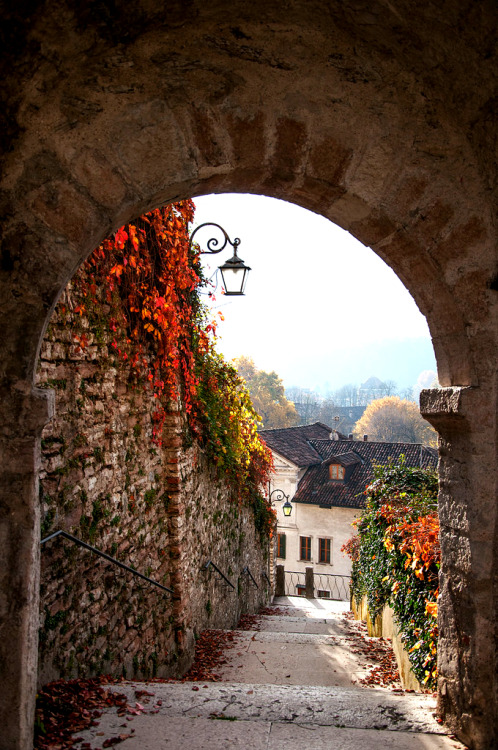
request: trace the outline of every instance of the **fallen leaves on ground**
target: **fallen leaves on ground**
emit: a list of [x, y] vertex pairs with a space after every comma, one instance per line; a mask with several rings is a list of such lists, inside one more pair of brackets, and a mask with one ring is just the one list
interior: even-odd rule
[[260, 631], [260, 618], [259, 614], [251, 615], [246, 614], [241, 616], [237, 626], [237, 630], [248, 631]]
[[396, 659], [390, 639], [368, 637], [366, 624], [360, 621], [356, 621], [352, 612], [348, 612], [343, 615], [348, 622], [349, 637], [353, 639], [353, 644], [350, 652], [363, 656], [367, 662], [366, 666], [372, 670], [357, 682], [361, 685], [369, 687], [383, 687], [390, 688], [397, 692], [404, 692], [400, 682], [400, 677]]
[[290, 613], [287, 609], [283, 609], [275, 606], [276, 607], [264, 607], [259, 611], [259, 615], [270, 616], [285, 616], [289, 617]]
[[199, 681], [218, 681], [222, 679], [214, 670], [218, 667], [224, 664], [227, 660], [224, 655], [226, 650], [233, 647], [237, 639], [237, 634], [235, 631], [213, 630], [206, 630], [201, 633], [196, 643], [194, 661], [190, 669], [178, 682]]
[[[64, 750], [73, 746], [77, 740], [72, 737], [80, 732], [98, 724], [97, 720], [101, 715], [104, 708], [115, 705], [119, 710], [127, 710], [127, 697], [123, 694], [107, 690], [102, 686], [107, 682], [113, 682], [112, 678], [99, 677], [88, 679], [60, 680], [47, 684], [37, 694], [34, 750]], [[117, 744], [128, 736], [120, 738], [112, 738], [112, 744]]]

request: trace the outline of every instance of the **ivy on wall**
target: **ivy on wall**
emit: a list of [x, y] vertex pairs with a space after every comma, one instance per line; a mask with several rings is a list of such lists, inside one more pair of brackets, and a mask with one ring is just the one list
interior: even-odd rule
[[[86, 319], [102, 344], [108, 342], [116, 357], [128, 366], [137, 387], [149, 392], [155, 403], [152, 441], [159, 447], [163, 444], [165, 418], [173, 403], [178, 403], [186, 415], [189, 435], [201, 443], [220, 477], [227, 480], [238, 499], [254, 508], [256, 525], [262, 535], [270, 535], [274, 524], [274, 512], [262, 495], [261, 488], [267, 483], [272, 467], [271, 453], [257, 433], [259, 418], [252, 405], [247, 391], [235, 369], [216, 352], [216, 325], [200, 300], [199, 291], [206, 286], [199, 260], [199, 248], [190, 246], [189, 227], [193, 220], [195, 207], [191, 199], [160, 207], [121, 228], [97, 248], [78, 272], [63, 305], [70, 305], [72, 312]], [[83, 350], [88, 344], [88, 337], [83, 326], [80, 331], [75, 327], [73, 335], [76, 346]]]
[[366, 508], [356, 523], [358, 533], [342, 548], [352, 559], [352, 590], [357, 602], [366, 594], [371, 619], [375, 619], [387, 603], [391, 606], [409, 657], [412, 670], [419, 681], [431, 689], [436, 688], [437, 672], [437, 618], [438, 574], [440, 565], [439, 522], [437, 512], [437, 474], [433, 471], [407, 467], [403, 459], [399, 463], [375, 467], [374, 481], [365, 489], [368, 496]]

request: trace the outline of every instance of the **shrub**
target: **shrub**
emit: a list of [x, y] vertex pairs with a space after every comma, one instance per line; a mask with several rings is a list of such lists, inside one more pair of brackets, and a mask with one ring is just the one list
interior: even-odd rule
[[350, 540], [343, 549], [352, 559], [352, 588], [356, 601], [366, 595], [371, 618], [375, 618], [387, 603], [391, 606], [411, 663], [412, 670], [419, 681], [431, 689], [435, 688], [437, 676], [437, 614], [438, 574], [440, 565], [439, 524], [437, 509], [437, 474], [433, 471], [407, 467], [403, 458], [399, 463], [374, 467], [374, 481], [365, 489], [368, 497], [365, 511], [357, 522], [358, 536]]

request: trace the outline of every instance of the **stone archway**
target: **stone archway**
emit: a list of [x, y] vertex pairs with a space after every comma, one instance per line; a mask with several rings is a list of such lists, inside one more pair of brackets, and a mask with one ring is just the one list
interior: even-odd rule
[[136, 0], [108, 11], [99, 3], [67, 3], [39, 5], [26, 19], [17, 9], [6, 18], [4, 94], [7, 106], [1, 198], [5, 216], [0, 261], [2, 507], [0, 661], [10, 692], [0, 697], [4, 748], [29, 748], [35, 679], [38, 548], [37, 474], [40, 430], [52, 411], [50, 397], [33, 389], [33, 375], [43, 331], [60, 292], [77, 267], [105, 235], [128, 220], [162, 202], [210, 192], [256, 192], [287, 199], [329, 217], [379, 253], [405, 283], [429, 321], [443, 391], [423, 394], [422, 409], [441, 433], [441, 507], [444, 565], [442, 581], [440, 707], [452, 727], [474, 748], [494, 747], [497, 718], [495, 634], [496, 604], [496, 346], [497, 288], [494, 161], [492, 31], [496, 26], [496, 8], [453, 0], [449, 9], [430, 2], [421, 9], [407, 0], [395, 9], [379, 4], [335, 3], [254, 4], [174, 2], [167, 13]]

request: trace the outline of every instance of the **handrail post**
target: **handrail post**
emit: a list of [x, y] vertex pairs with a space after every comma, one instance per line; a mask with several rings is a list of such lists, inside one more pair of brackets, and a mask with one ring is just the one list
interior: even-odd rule
[[315, 598], [314, 593], [314, 572], [312, 567], [307, 567], [305, 570], [305, 580], [306, 598], [311, 599]]
[[281, 597], [285, 596], [285, 572], [284, 565], [278, 564], [276, 567], [276, 574], [275, 597]]
[[210, 568], [208, 567], [213, 567], [214, 569], [225, 582], [235, 591], [235, 587], [231, 582], [222, 572], [215, 563], [212, 562], [212, 560], [208, 560], [201, 568], [201, 569], [206, 571]]

